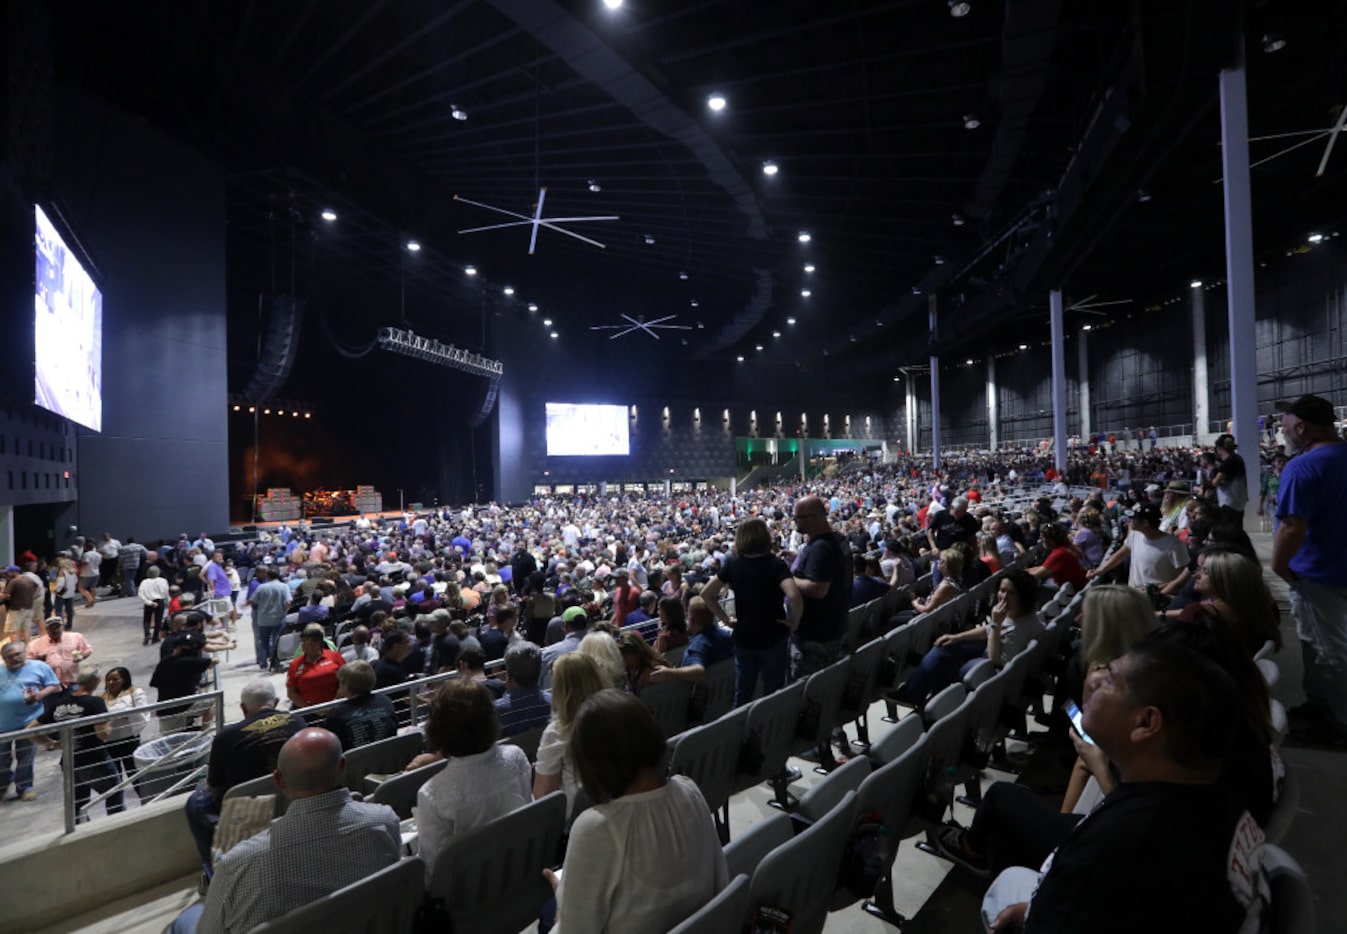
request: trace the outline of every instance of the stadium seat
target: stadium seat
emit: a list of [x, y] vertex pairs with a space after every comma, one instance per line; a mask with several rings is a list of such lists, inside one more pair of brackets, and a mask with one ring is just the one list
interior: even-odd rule
[[699, 697], [701, 702], [701, 715], [700, 722], [710, 723], [727, 713], [732, 708], [736, 674], [734, 660], [728, 659], [708, 667], [702, 681], [694, 689], [694, 707]]
[[752, 703], [749, 708], [744, 744], [747, 755], [741, 757], [741, 767], [750, 759], [755, 767], [748, 771], [740, 771], [736, 792], [770, 779], [773, 783], [776, 805], [787, 808], [790, 803], [782, 773], [788, 758], [795, 747], [795, 734], [806, 682], [795, 682]]
[[345, 784], [353, 792], [366, 793], [365, 782], [366, 774], [389, 775], [400, 773], [414, 757], [424, 751], [424, 738], [420, 732], [409, 732], [362, 746], [355, 747], [346, 751]]
[[748, 910], [751, 896], [749, 875], [741, 874], [733, 877], [727, 886], [709, 902], [684, 921], [671, 930], [670, 934], [733, 934], [743, 930], [748, 920]]
[[275, 817], [281, 817], [288, 808], [289, 800], [276, 784], [272, 774], [269, 773], [254, 779], [240, 783], [228, 789], [223, 796], [224, 799], [243, 796], [256, 797], [271, 795], [275, 795]]
[[363, 880], [340, 889], [330, 895], [290, 912], [282, 917], [252, 928], [250, 934], [329, 934], [335, 930], [357, 934], [403, 934], [412, 930], [414, 917], [423, 897], [425, 868], [421, 859], [413, 857], [403, 859]]
[[820, 781], [816, 783], [800, 798], [796, 813], [810, 822], [819, 820], [839, 804], [847, 792], [856, 791], [871, 771], [871, 762], [867, 757], [857, 756], [835, 769]]
[[749, 707], [743, 707], [710, 723], [688, 730], [669, 741], [672, 747], [669, 764], [669, 773], [683, 775], [696, 783], [712, 812], [722, 845], [730, 840], [728, 805], [735, 788], [737, 769], [749, 712]]
[[[801, 732], [797, 734], [797, 741], [793, 751], [797, 753], [815, 749], [827, 749], [833, 731], [839, 722], [838, 715], [851, 670], [851, 658], [844, 658], [810, 676], [806, 682], [800, 717]], [[826, 773], [836, 766], [830, 754], [815, 768], [815, 772]]]
[[1312, 934], [1315, 930], [1315, 917], [1313, 896], [1303, 870], [1291, 856], [1275, 844], [1265, 844], [1262, 850], [1262, 866], [1270, 891], [1269, 904], [1265, 907], [1262, 928], [1268, 934]]
[[789, 815], [779, 812], [772, 812], [723, 847], [730, 877], [744, 874], [751, 877], [766, 855], [791, 839], [795, 831], [795, 822]]
[[[857, 814], [875, 814], [888, 830], [890, 842], [886, 856], [887, 864], [885, 873], [863, 906], [865, 911], [896, 926], [902, 925], [905, 921], [897, 911], [894, 903], [892, 873], [900, 841], [904, 838], [927, 766], [927, 752], [925, 734], [919, 734], [911, 744], [887, 764], [871, 773], [860, 786], [857, 797]], [[850, 900], [837, 904], [844, 896], [839, 892], [832, 907], [844, 907]]]
[[380, 783], [369, 798], [371, 802], [389, 805], [397, 813], [400, 819], [405, 820], [412, 816], [412, 809], [415, 805], [419, 788], [447, 765], [443, 759], [408, 772], [393, 776]]
[[640, 699], [650, 710], [666, 737], [672, 737], [682, 732], [686, 728], [688, 708], [691, 691], [691, 683], [684, 681], [670, 681], [650, 684], [641, 691]]
[[822, 931], [837, 882], [837, 871], [855, 823], [857, 795], [849, 791], [832, 810], [800, 833], [765, 856], [752, 876], [750, 908], [769, 907], [785, 911], [790, 915], [792, 934], [817, 934]]

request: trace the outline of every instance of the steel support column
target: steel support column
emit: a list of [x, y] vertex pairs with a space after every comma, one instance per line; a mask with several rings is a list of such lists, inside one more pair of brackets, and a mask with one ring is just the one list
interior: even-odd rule
[[[933, 468], [938, 471], [941, 466], [940, 431], [940, 394], [939, 357], [933, 353], [929, 357], [931, 388], [931, 412], [932, 458]], [[937, 337], [938, 311], [937, 298], [934, 294], [928, 298], [930, 340], [933, 348]]]
[[1065, 470], [1067, 458], [1066, 427], [1067, 404], [1063, 314], [1063, 297], [1060, 289], [1050, 290], [1050, 317], [1051, 339], [1053, 417], [1053, 430], [1055, 465], [1059, 471]]
[[1259, 437], [1257, 424], [1258, 410], [1256, 357], [1255, 293], [1248, 143], [1248, 120], [1245, 71], [1242, 54], [1237, 67], [1220, 71], [1220, 89], [1226, 242], [1227, 293], [1231, 362], [1231, 417], [1234, 423], [1233, 433], [1251, 455], [1256, 456]]

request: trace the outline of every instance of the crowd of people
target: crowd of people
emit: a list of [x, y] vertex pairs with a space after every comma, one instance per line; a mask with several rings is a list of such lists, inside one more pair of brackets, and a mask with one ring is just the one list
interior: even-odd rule
[[[674, 495], [538, 496], [526, 504], [464, 507], [322, 528], [285, 526], [224, 550], [203, 535], [155, 545], [81, 542], [53, 562], [25, 561], [7, 571], [5, 668], [27, 691], [15, 701], [6, 688], [1, 729], [57, 720], [74, 697], [82, 713], [136, 691], [123, 668], [109, 673], [105, 703], [80, 671], [93, 649], [72, 640], [62, 564], [74, 565], [73, 593], [90, 602], [101, 574], [145, 605], [146, 642], [160, 641], [164, 656], [152, 682], [164, 700], [188, 696], [210, 665], [209, 639], [223, 640], [243, 609], [253, 629], [259, 678], [244, 691], [243, 720], [218, 730], [207, 783], [188, 800], [189, 821], [208, 867], [212, 821], [227, 787], [272, 770], [294, 743], [326, 758], [317, 796], [330, 795], [334, 753], [396, 733], [396, 711], [374, 690], [428, 674], [459, 672], [431, 702], [424, 754], [411, 767], [447, 758], [449, 765], [420, 789], [427, 865], [446, 839], [559, 789], [572, 805], [581, 787], [602, 806], [580, 816], [573, 829], [556, 915], [561, 929], [653, 930], [708, 899], [724, 881], [715, 832], [695, 785], [654, 775], [651, 752], [664, 744], [636, 697], [652, 682], [699, 678], [722, 660], [735, 665], [735, 705], [820, 670], [841, 656], [849, 609], [931, 573], [933, 588], [888, 625], [938, 608], [1029, 553], [1043, 556], [1031, 567], [1004, 575], [994, 599], [965, 629], [942, 636], [894, 699], [917, 706], [981, 658], [1003, 666], [1038, 634], [1040, 589], [1091, 582], [1080, 641], [1057, 693], [1085, 710], [1073, 795], [1092, 785], [1114, 817], [1006, 826], [1015, 791], [990, 793], [971, 830], [941, 840], [949, 856], [979, 871], [1039, 865], [1054, 850], [1077, 855], [1049, 869], [1026, 917], [1021, 901], [1010, 901], [997, 929], [1073, 930], [1080, 893], [1065, 869], [1109, 846], [1112, 825], [1133, 827], [1136, 808], [1187, 811], [1203, 859], [1249, 832], [1237, 814], [1264, 818], [1276, 796], [1278, 767], [1249, 659], [1268, 641], [1280, 644], [1279, 616], [1243, 521], [1250, 498], [1277, 523], [1271, 569], [1290, 583], [1310, 702], [1291, 713], [1303, 738], [1347, 746], [1347, 495], [1346, 454], [1327, 401], [1304, 396], [1283, 415], [1285, 446], [1263, 445], [1257, 467], [1247, 466], [1227, 434], [1211, 450], [1074, 448], [1062, 472], [1033, 449], [948, 458], [937, 472], [926, 459], [904, 458], [787, 486]], [[615, 832], [689, 869], [685, 884], [657, 900], [649, 883], [668, 868], [599, 852]], [[1235, 802], [1190, 807], [1194, 794], [1133, 795], [1127, 786], [1144, 782], [1215, 784]], [[285, 673], [285, 696], [295, 711], [340, 699], [318, 733], [278, 706], [269, 673]], [[1040, 472], [1053, 493], [1009, 513], [998, 504]], [[1198, 652], [1208, 659], [1191, 686], [1176, 694], [1160, 677]], [[494, 740], [541, 727], [534, 769]], [[213, 883], [199, 930], [212, 930], [234, 907]], [[31, 760], [16, 741], [19, 767], [0, 776], [23, 794], [31, 790]], [[24, 644], [44, 595], [50, 600], [47, 641]], [[1242, 696], [1219, 725], [1209, 702]], [[1239, 743], [1241, 774], [1218, 767]], [[300, 635], [294, 657], [281, 657], [282, 635]], [[826, 743], [810, 755], [829, 766], [837, 759]], [[589, 884], [617, 893], [598, 905]], [[276, 850], [236, 858], [275, 861]], [[669, 839], [670, 826], [688, 827], [686, 838]], [[649, 637], [624, 626], [649, 621]], [[504, 679], [486, 674], [501, 659]]]

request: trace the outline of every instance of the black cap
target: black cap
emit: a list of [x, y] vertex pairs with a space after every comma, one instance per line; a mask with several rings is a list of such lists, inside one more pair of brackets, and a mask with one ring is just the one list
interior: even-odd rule
[[1310, 424], [1319, 425], [1333, 425], [1336, 419], [1334, 407], [1330, 401], [1318, 396], [1307, 394], [1292, 402], [1282, 402], [1279, 407], [1281, 412], [1292, 415]]
[[1130, 519], [1139, 519], [1153, 525], [1158, 527], [1162, 521], [1160, 508], [1153, 504], [1143, 504], [1125, 512], [1126, 517]]

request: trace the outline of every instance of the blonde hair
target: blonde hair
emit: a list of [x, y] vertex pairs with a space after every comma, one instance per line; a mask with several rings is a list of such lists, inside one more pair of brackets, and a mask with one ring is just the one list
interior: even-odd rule
[[1123, 585], [1097, 585], [1087, 589], [1081, 617], [1081, 657], [1087, 668], [1110, 662], [1126, 653], [1130, 647], [1158, 626], [1158, 619], [1147, 597], [1141, 592]]
[[555, 660], [552, 670], [552, 712], [562, 732], [568, 731], [570, 726], [584, 701], [607, 686], [597, 664], [590, 655], [572, 651]]
[[625, 666], [617, 640], [608, 632], [592, 631], [581, 640], [576, 652], [591, 657], [602, 674], [611, 682], [609, 686], [621, 689], [625, 686]]
[[962, 551], [955, 548], [949, 548], [939, 553], [940, 567], [942, 578], [947, 577], [953, 582], [960, 582], [963, 576], [965, 561]]

